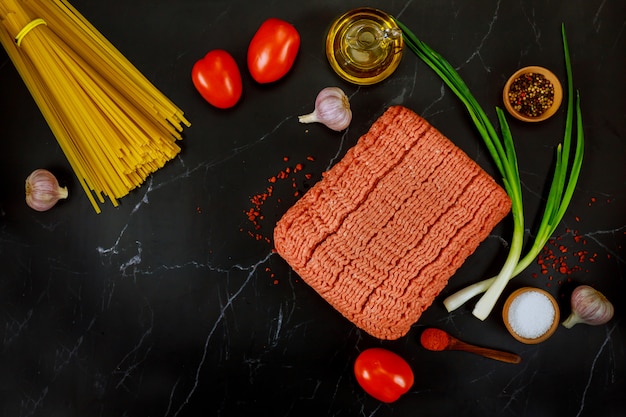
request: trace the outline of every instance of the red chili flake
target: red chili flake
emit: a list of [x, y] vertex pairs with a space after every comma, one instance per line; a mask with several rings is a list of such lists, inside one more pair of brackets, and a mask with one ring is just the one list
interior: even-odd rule
[[[294, 197], [299, 197], [301, 193], [298, 189], [297, 179], [292, 176], [304, 170], [304, 164], [298, 163], [293, 166], [287, 166], [274, 175], [269, 177], [267, 181], [271, 184], [263, 192], [253, 195], [250, 199], [252, 206], [243, 212], [252, 224], [253, 230], [246, 233], [256, 240], [271, 243], [271, 238], [264, 236], [261, 232], [262, 227], [261, 223], [265, 217], [262, 212], [263, 206], [274, 194], [274, 187], [284, 180], [290, 179]], [[285, 156], [281, 159], [286, 163], [290, 161], [289, 156]], [[308, 180], [312, 178], [312, 174], [304, 174], [304, 178]], [[309, 161], [315, 161], [311, 155], [305, 158]], [[277, 204], [282, 202], [280, 198], [276, 198]]]
[[[581, 236], [577, 230], [568, 229], [566, 234], [549, 239], [536, 261], [542, 275], [547, 277], [547, 281], [546, 285], [550, 286], [550, 281], [555, 281], [560, 285], [565, 282], [571, 282], [571, 274], [582, 271], [589, 272], [582, 266], [586, 263], [593, 263], [597, 258], [597, 253], [589, 254], [587, 250], [581, 249], [571, 251], [565, 240], [570, 238], [575, 244], [582, 245], [586, 245], [587, 241]], [[555, 273], [568, 278], [560, 279]], [[532, 274], [535, 279], [537, 274]]]

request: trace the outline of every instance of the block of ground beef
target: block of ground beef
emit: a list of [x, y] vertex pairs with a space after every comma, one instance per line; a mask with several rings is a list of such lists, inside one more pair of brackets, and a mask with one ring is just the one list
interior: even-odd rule
[[386, 110], [340, 161], [324, 174], [322, 179], [288, 210], [278, 222], [274, 231], [274, 247], [299, 276], [339, 312], [358, 327], [375, 337], [382, 339], [396, 339], [404, 336], [447, 284], [449, 279], [510, 210], [511, 203], [505, 191], [467, 155], [425, 120], [404, 106], [393, 106]]

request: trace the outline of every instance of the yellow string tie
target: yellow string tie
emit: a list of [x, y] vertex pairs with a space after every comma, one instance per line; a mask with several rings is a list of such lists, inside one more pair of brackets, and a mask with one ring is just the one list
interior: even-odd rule
[[23, 39], [31, 30], [40, 25], [47, 25], [47, 24], [44, 19], [38, 18], [37, 18], [28, 23], [27, 25], [22, 28], [15, 38], [15, 41], [18, 47], [20, 46]]

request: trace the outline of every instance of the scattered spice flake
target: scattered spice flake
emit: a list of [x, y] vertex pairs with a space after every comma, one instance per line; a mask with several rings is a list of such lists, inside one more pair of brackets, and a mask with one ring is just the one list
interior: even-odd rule
[[[272, 196], [273, 192], [273, 186], [268, 186], [264, 192], [257, 194], [250, 198], [250, 202], [254, 205], [244, 212], [249, 220], [253, 225], [255, 231], [248, 231], [247, 233], [256, 240], [263, 240], [269, 243], [269, 239], [258, 232], [261, 228], [260, 222], [265, 218], [261, 211], [261, 208], [268, 198]], [[270, 178], [269, 182], [272, 182]]]
[[[299, 189], [296, 180], [293, 175], [301, 172], [304, 168], [304, 164], [298, 163], [292, 167], [288, 166], [266, 180], [270, 184], [263, 192], [253, 195], [250, 199], [252, 206], [243, 212], [252, 224], [252, 230], [245, 232], [251, 237], [258, 241], [264, 241], [271, 244], [271, 239], [261, 232], [262, 227], [261, 222], [265, 219], [262, 210], [264, 205], [274, 194], [274, 186], [283, 180], [291, 179], [292, 188], [294, 197], [299, 197], [301, 193]], [[304, 178], [309, 181], [313, 176], [309, 173], [305, 173]], [[286, 163], [290, 161], [289, 156], [285, 156], [281, 159]], [[307, 156], [306, 161], [314, 161], [315, 157]], [[280, 204], [282, 202], [280, 198], [276, 198], [276, 202]], [[243, 227], [239, 231], [244, 232]]]
[[[559, 286], [564, 283], [571, 282], [571, 275], [578, 272], [589, 272], [584, 265], [588, 263], [595, 263], [598, 257], [598, 253], [591, 253], [584, 249], [576, 250], [572, 252], [568, 246], [563, 241], [563, 235], [549, 239], [536, 261], [540, 269], [540, 274], [547, 278], [546, 286], [550, 286], [550, 281], [554, 281], [555, 274], [560, 274], [562, 278], [555, 280]], [[573, 230], [568, 228], [564, 236], [570, 236], [572, 241], [577, 244], [587, 245], [587, 240], [582, 237], [577, 230]], [[540, 275], [533, 273], [531, 277], [536, 278]]]

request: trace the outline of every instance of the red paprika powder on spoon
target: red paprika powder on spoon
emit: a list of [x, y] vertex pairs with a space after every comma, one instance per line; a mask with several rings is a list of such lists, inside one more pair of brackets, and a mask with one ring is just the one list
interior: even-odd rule
[[423, 347], [429, 350], [434, 351], [440, 351], [445, 350], [449, 346], [450, 342], [450, 338], [449, 334], [444, 331], [434, 328], [427, 328], [421, 335], [420, 341]]

